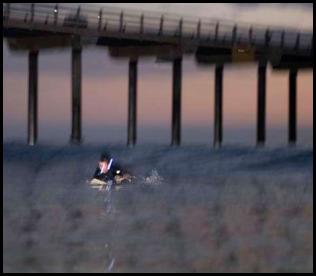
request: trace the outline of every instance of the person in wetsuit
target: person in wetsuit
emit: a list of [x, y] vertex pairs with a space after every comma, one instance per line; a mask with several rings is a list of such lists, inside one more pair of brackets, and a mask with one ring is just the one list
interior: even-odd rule
[[121, 167], [116, 163], [115, 164], [114, 160], [108, 153], [104, 152], [105, 153], [102, 153], [97, 167], [93, 176], [93, 180], [94, 179], [100, 180], [104, 182], [112, 181], [116, 184], [120, 184], [127, 181], [127, 182], [131, 182], [131, 177], [127, 172], [123, 171]]

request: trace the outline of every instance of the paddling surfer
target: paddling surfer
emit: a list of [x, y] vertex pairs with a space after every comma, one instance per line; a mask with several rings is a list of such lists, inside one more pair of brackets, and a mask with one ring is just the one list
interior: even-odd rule
[[131, 182], [131, 177], [132, 176], [122, 169], [119, 165], [114, 162], [114, 160], [108, 153], [104, 152], [105, 153], [102, 153], [97, 167], [93, 176], [93, 179], [91, 180], [91, 184], [95, 184], [103, 182], [107, 183], [108, 181], [112, 181], [116, 184], [121, 184], [127, 182]]

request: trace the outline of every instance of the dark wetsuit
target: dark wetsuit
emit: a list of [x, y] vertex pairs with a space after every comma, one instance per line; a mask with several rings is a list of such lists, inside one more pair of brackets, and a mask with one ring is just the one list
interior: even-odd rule
[[95, 172], [93, 176], [93, 178], [99, 179], [100, 180], [106, 182], [111, 180], [114, 181], [114, 177], [117, 175], [122, 175], [122, 172], [120, 168], [117, 164], [112, 164], [110, 170], [106, 173], [101, 173], [101, 171], [99, 167], [97, 167]]

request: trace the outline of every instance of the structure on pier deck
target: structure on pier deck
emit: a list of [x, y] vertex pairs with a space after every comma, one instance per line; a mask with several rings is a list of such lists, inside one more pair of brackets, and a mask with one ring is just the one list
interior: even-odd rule
[[38, 54], [41, 49], [61, 47], [72, 47], [72, 72], [72, 120], [71, 143], [81, 143], [81, 56], [82, 48], [89, 43], [102, 47], [108, 47], [110, 55], [114, 58], [129, 58], [128, 112], [128, 145], [135, 145], [137, 137], [137, 60], [143, 56], [155, 56], [158, 62], [171, 62], [173, 67], [171, 145], [180, 145], [181, 139], [181, 99], [182, 59], [185, 54], [194, 53], [198, 64], [215, 66], [215, 102], [214, 125], [214, 147], [220, 146], [223, 138], [222, 114], [223, 96], [223, 81], [224, 65], [230, 63], [257, 62], [258, 66], [257, 139], [257, 145], [262, 146], [265, 141], [265, 132], [266, 72], [267, 64], [271, 63], [273, 70], [289, 70], [289, 144], [296, 144], [296, 80], [298, 70], [313, 68], [313, 32], [304, 33], [294, 30], [283, 30], [246, 24], [237, 24], [225, 21], [174, 16], [149, 12], [143, 12], [106, 7], [99, 7], [89, 4], [79, 6], [62, 4], [36, 3], [3, 3], [3, 35], [12, 51], [29, 51], [28, 143], [32, 146], [37, 142], [37, 108]]

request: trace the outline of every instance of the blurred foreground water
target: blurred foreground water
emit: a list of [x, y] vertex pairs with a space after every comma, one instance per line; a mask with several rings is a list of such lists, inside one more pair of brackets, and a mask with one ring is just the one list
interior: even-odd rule
[[130, 168], [138, 178], [136, 184], [101, 192], [90, 188], [86, 181], [93, 173], [100, 153], [105, 147], [88, 145], [76, 146], [57, 146], [41, 145], [29, 147], [21, 143], [5, 143], [3, 157], [3, 201], [3, 268], [4, 272], [313, 272], [313, 149], [293, 148], [258, 149], [243, 147], [225, 147], [219, 150], [196, 146], [174, 147], [145, 145], [130, 149], [122, 145], [107, 145], [107, 149], [123, 164]]

